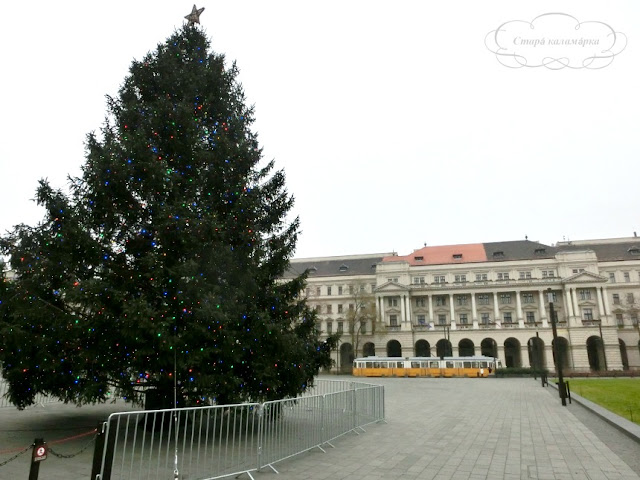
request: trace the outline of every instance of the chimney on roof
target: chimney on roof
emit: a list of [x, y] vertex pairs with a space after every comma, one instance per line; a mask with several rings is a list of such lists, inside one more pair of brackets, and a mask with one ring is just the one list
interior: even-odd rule
[[634, 237], [637, 237], [637, 233], [638, 232], [634, 231]]

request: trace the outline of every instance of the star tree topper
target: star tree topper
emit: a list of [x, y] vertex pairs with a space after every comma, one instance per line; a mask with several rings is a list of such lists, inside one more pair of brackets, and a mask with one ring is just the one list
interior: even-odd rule
[[192, 12], [184, 17], [184, 18], [188, 20], [188, 26], [194, 25], [196, 23], [200, 23], [199, 17], [201, 15], [205, 8], [204, 7], [199, 9], [197, 8], [195, 4], [194, 3], [192, 10]]

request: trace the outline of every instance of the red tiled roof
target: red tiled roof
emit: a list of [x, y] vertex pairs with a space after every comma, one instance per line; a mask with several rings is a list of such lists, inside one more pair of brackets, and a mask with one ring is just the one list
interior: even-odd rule
[[405, 261], [413, 266], [463, 263], [484, 262], [488, 261], [483, 243], [476, 244], [453, 245], [441, 246], [429, 246], [421, 248], [406, 256], [388, 256], [383, 258], [381, 262]]

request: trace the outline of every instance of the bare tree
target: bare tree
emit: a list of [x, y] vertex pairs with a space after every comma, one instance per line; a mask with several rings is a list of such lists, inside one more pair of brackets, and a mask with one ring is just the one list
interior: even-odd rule
[[347, 329], [353, 348], [353, 353], [355, 357], [359, 357], [361, 353], [360, 348], [361, 336], [370, 333], [374, 333], [376, 322], [376, 303], [374, 294], [370, 291], [367, 291], [367, 285], [363, 283], [349, 286], [349, 302], [345, 317]]

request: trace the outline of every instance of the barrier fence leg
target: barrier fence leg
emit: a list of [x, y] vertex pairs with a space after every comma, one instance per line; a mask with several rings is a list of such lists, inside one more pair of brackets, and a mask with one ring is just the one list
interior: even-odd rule
[[118, 433], [118, 429], [115, 424], [117, 420], [111, 420], [106, 431], [107, 438], [102, 441], [107, 443], [104, 449], [104, 456], [103, 458], [104, 470], [99, 480], [111, 480], [114, 454], [116, 439]]
[[104, 439], [106, 426], [106, 422], [99, 422], [97, 426], [97, 433], [92, 465], [92, 468], [90, 480], [95, 480], [100, 472], [104, 450]]

